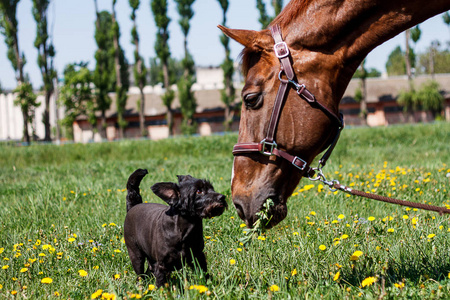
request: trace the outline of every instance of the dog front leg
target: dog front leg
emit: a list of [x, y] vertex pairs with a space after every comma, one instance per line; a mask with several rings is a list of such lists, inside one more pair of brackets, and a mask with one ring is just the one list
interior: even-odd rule
[[157, 263], [156, 262], [153, 266], [153, 275], [155, 276], [156, 282], [156, 286], [159, 287], [163, 286], [167, 281], [167, 277], [170, 272], [168, 270], [165, 266]]

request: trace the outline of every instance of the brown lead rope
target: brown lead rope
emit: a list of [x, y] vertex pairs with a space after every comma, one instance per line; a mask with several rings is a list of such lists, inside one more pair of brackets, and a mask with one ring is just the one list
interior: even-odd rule
[[436, 206], [425, 204], [407, 201], [378, 195], [357, 190], [351, 188], [341, 184], [337, 180], [327, 181], [320, 168], [316, 168], [317, 174], [318, 176], [315, 178], [308, 178], [313, 181], [318, 180], [322, 182], [327, 185], [332, 191], [339, 190], [343, 191], [349, 194], [388, 203], [394, 204], [425, 210], [438, 212], [441, 215], [446, 214], [450, 214], [450, 209], [443, 207]]

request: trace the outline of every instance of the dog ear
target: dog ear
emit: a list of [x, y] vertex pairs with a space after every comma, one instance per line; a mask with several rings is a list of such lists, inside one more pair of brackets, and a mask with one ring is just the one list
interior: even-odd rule
[[170, 182], [160, 182], [162, 183], [157, 183], [152, 186], [151, 188], [154, 193], [163, 200], [171, 206], [172, 206], [176, 203], [177, 203], [180, 197], [180, 193], [178, 185], [174, 183]]
[[177, 175], [178, 181], [180, 183], [184, 181], [189, 180], [193, 178], [191, 175]]

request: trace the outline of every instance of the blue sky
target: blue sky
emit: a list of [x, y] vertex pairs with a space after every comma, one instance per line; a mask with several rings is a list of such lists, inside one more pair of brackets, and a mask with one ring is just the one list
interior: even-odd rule
[[[93, 68], [95, 64], [94, 55], [96, 47], [94, 36], [95, 13], [93, 0], [52, 0], [49, 11], [50, 24], [53, 29], [53, 40], [56, 51], [55, 64], [60, 76], [66, 64], [74, 62], [85, 61], [90, 62], [89, 67]], [[217, 0], [196, 0], [193, 7], [195, 14], [191, 22], [191, 30], [189, 35], [188, 46], [198, 66], [220, 65], [225, 55], [219, 40], [220, 31], [216, 26], [222, 22], [222, 12]], [[37, 58], [37, 52], [33, 45], [35, 37], [36, 25], [31, 13], [32, 0], [20, 0], [17, 17], [19, 22], [19, 46], [25, 54], [27, 61], [24, 72], [28, 73], [35, 88], [41, 87], [42, 81], [36, 62]], [[253, 29], [261, 29], [258, 20], [258, 12], [255, 6], [255, 0], [231, 0], [227, 16], [227, 25], [232, 28]], [[147, 65], [150, 57], [155, 57], [154, 45], [156, 30], [150, 7], [150, 0], [141, 0], [141, 6], [137, 14], [138, 24], [138, 30], [141, 42], [141, 53], [144, 57]], [[443, 21], [442, 16], [440, 15], [428, 20], [421, 25], [422, 35], [416, 47], [416, 52], [425, 51], [432, 41], [438, 39], [443, 47], [450, 38], [450, 31]], [[127, 0], [117, 0], [116, 11], [120, 27], [121, 36], [120, 42], [125, 51], [129, 62], [133, 61], [133, 55], [134, 47], [131, 43], [130, 33], [132, 24], [129, 17], [131, 11]], [[383, 71], [389, 53], [398, 45], [404, 46], [404, 32], [373, 50], [369, 55], [366, 62], [367, 67], [373, 67]], [[182, 34], [179, 27], [175, 1], [169, 0], [169, 16], [172, 20], [169, 26], [170, 34], [169, 44], [173, 56], [180, 59], [183, 54]], [[16, 84], [12, 67], [6, 56], [6, 46], [2, 35], [0, 38], [0, 82], [3, 88], [14, 88]], [[231, 42], [232, 58], [236, 59], [242, 47], [235, 42]], [[98, 0], [100, 9], [111, 9], [111, 0]]]

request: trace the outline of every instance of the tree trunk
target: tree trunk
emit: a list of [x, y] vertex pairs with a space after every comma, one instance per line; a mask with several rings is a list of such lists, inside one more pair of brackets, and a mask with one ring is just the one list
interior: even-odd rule
[[407, 29], [405, 32], [405, 49], [406, 47], [405, 54], [406, 72], [408, 79], [409, 87], [410, 91], [412, 87], [411, 83], [412, 77], [411, 72], [410, 53], [409, 41], [410, 39], [410, 29]]
[[45, 91], [45, 109], [43, 115], [43, 121], [45, 129], [45, 132], [44, 141], [51, 141], [51, 135], [50, 116], [50, 105], [51, 91]]
[[[116, 76], [116, 107], [117, 105], [119, 100], [119, 96], [121, 96], [121, 93], [117, 92], [122, 89], [122, 80], [120, 72], [121, 68], [119, 56], [119, 44], [117, 32], [115, 30], [113, 37], [113, 43], [115, 51], [114, 52], [114, 56]], [[122, 126], [123, 114], [124, 113], [118, 110], [119, 135], [119, 138], [122, 139], [124, 138], [124, 130]], [[112, 14], [112, 23], [115, 28], [116, 25], [116, 19], [114, 3], [113, 1]]]
[[30, 143], [30, 138], [28, 128], [28, 118], [27, 111], [24, 109], [22, 109], [23, 123], [24, 128], [23, 129], [23, 138], [25, 142], [29, 145]]

